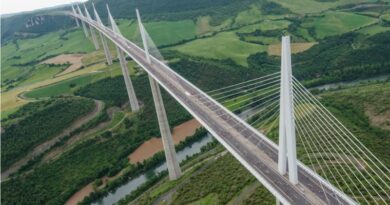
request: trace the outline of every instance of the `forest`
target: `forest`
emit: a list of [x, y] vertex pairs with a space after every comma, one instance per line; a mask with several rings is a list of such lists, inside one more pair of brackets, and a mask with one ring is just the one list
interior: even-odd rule
[[44, 107], [38, 111], [34, 109], [40, 105], [34, 104], [20, 110], [11, 117], [12, 118], [19, 116], [25, 116], [19, 121], [4, 128], [5, 130], [2, 136], [2, 144], [1, 159], [2, 170], [4, 170], [29, 152], [37, 145], [61, 133], [61, 131], [70, 126], [70, 124], [79, 118], [92, 111], [95, 106], [93, 101], [89, 99], [85, 99], [81, 98], [77, 99], [71, 98], [58, 98], [60, 99], [50, 100], [47, 102], [39, 102], [39, 104], [43, 104]]

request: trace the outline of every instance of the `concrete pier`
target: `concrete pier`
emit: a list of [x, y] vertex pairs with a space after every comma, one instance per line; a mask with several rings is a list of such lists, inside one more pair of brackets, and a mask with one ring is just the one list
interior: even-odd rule
[[[158, 84], [149, 74], [149, 79], [156, 111], [160, 130], [162, 140], [168, 169], [170, 180], [174, 180], [180, 177], [182, 173], [176, 156], [176, 153], [167, 117], [162, 97], [160, 89]], [[146, 39], [145, 31], [140, 17], [138, 9], [136, 9], [136, 12], [139, 26], [146, 56], [148, 63], [151, 64], [150, 55], [148, 51], [148, 47]]]
[[[108, 46], [106, 37], [104, 36], [99, 32], [99, 36], [102, 42], [103, 47], [104, 51], [104, 52], [106, 59], [108, 65], [112, 65], [112, 57]], [[103, 23], [100, 18], [94, 5], [95, 4], [92, 4], [93, 6], [94, 13], [96, 21], [101, 25], [104, 26]]]
[[[80, 26], [79, 22], [77, 18], [74, 18], [77, 26], [78, 29]], [[77, 15], [77, 13], [73, 5], [72, 6], [71, 5], [73, 14]]]
[[[91, 26], [89, 26], [92, 38], [92, 40], [96, 50], [100, 49], [99, 48], [99, 44], [97, 40], [96, 34], [94, 28]], [[90, 15], [86, 7], [85, 6], [84, 4], [85, 14], [86, 12], [86, 17], [92, 20], [93, 20]]]
[[165, 153], [166, 160], [170, 179], [174, 180], [180, 177], [182, 173], [178, 162], [176, 157], [176, 153], [171, 133], [166, 113], [160, 89], [158, 83], [149, 75], [149, 79], [153, 97], [156, 111], [162, 140]]
[[[125, 83], [131, 109], [134, 112], [139, 111], [140, 107], [139, 106], [138, 100], [136, 96], [134, 88], [129, 74], [125, 54], [120, 48], [116, 46], [117, 53], [121, 68]], [[113, 18], [109, 9], [108, 5], [106, 5], [107, 7], [108, 15], [111, 26], [113, 31], [119, 35], [122, 35]]]
[[[81, 21], [81, 22], [85, 36], [88, 38], [89, 37], [89, 33], [86, 26], [84, 21]], [[80, 7], [78, 5], [76, 6], [77, 8], [78, 13], [82, 16], [84, 16], [82, 12], [81, 11]]]

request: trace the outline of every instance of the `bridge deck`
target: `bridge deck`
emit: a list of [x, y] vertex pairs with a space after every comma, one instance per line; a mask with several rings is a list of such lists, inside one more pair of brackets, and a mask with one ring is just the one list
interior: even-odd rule
[[287, 177], [279, 174], [277, 167], [278, 151], [277, 146], [263, 135], [219, 104], [204, 93], [195, 86], [187, 81], [158, 60], [152, 57], [152, 64], [147, 63], [144, 50], [140, 48], [125, 38], [115, 33], [110, 29], [99, 25], [97, 22], [79, 15], [75, 15], [71, 13], [65, 13], [69, 15], [76, 17], [97, 29], [122, 49], [135, 61], [141, 66], [166, 90], [182, 105], [212, 134], [264, 185], [285, 204], [350, 204], [349, 198], [338, 192], [334, 193], [335, 188], [329, 184], [324, 185], [320, 182], [321, 178], [306, 168], [300, 163], [298, 170], [299, 184], [295, 186], [288, 181]]

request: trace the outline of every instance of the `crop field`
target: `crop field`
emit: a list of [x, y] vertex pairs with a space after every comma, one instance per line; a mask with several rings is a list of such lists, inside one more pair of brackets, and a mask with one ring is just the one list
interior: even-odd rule
[[[144, 24], [147, 31], [157, 46], [166, 45], [177, 43], [181, 41], [191, 39], [196, 36], [196, 27], [195, 23], [191, 20], [183, 20], [181, 21], [169, 21], [149, 22], [145, 22]], [[133, 40], [139, 44], [141, 40], [138, 28], [138, 23], [134, 21], [121, 20], [117, 22], [119, 23], [119, 28], [124, 36], [131, 40]]]
[[[75, 91], [84, 86], [97, 81], [104, 78], [109, 77], [113, 77], [122, 74], [120, 69], [118, 63], [116, 63], [103, 70], [92, 72], [84, 75], [76, 76], [76, 77], [61, 81], [57, 83], [51, 84], [50, 85], [38, 88], [24, 94], [23, 97], [32, 98], [39, 98], [50, 97], [69, 94], [73, 94]], [[134, 69], [129, 69], [132, 70]]]
[[340, 12], [327, 12], [321, 17], [317, 17], [309, 20], [302, 25], [307, 28], [312, 27], [315, 29], [316, 36], [321, 39], [330, 36], [338, 35], [344, 33], [358, 29], [368, 25], [376, 23], [378, 20], [374, 18], [366, 16], [356, 14], [352, 13]]
[[52, 66], [44, 64], [39, 64], [41, 65], [36, 66], [29, 78], [23, 81], [19, 84], [18, 85], [20, 86], [27, 85], [39, 82], [43, 80], [49, 79], [54, 77], [55, 75], [59, 73], [67, 67], [68, 66]]
[[[291, 53], [297, 53], [302, 52], [309, 49], [317, 43], [313, 42], [309, 42], [311, 43], [292, 43], [291, 46]], [[279, 43], [280, 44], [275, 44], [268, 46], [268, 55], [271, 55], [280, 56], [281, 52], [281, 44]]]
[[211, 33], [209, 32], [214, 32], [219, 31], [222, 29], [224, 29], [230, 27], [233, 21], [233, 18], [230, 18], [226, 20], [219, 25], [215, 26], [210, 25], [210, 21], [213, 19], [209, 16], [202, 16], [198, 18], [196, 24], [196, 31], [197, 35], [203, 35]]
[[375, 0], [349, 0], [327, 1], [305, 0], [298, 0], [293, 2], [295, 3], [291, 3], [291, 1], [287, 0], [271, 0], [281, 5], [286, 8], [290, 9], [292, 12], [300, 14], [312, 13], [316, 13], [324, 11], [339, 6], [350, 4], [356, 4], [364, 2], [375, 2]]
[[374, 35], [378, 33], [389, 31], [390, 31], [390, 27], [386, 27], [379, 25], [375, 24], [375, 25], [370, 26], [362, 29], [357, 32], [362, 33], [368, 35]]
[[257, 24], [254, 24], [246, 26], [243, 27], [236, 31], [239, 33], [249, 33], [253, 32], [257, 30], [265, 31], [272, 30], [278, 30], [285, 29], [289, 26], [290, 22], [286, 20], [266, 20], [262, 22]]
[[101, 63], [89, 67], [84, 69], [79, 70], [66, 75], [61, 76], [54, 78], [47, 79], [36, 83], [24, 86], [17, 87], [13, 89], [6, 92], [2, 92], [1, 95], [2, 99], [1, 104], [2, 112], [6, 111], [10, 109], [16, 108], [28, 102], [27, 100], [19, 98], [18, 95], [27, 91], [29, 91], [39, 87], [42, 87], [48, 85], [81, 75], [97, 71], [103, 69], [106, 65]]
[[230, 58], [238, 64], [245, 66], [247, 66], [247, 57], [251, 54], [262, 52], [266, 52], [266, 46], [259, 45], [245, 42], [239, 40], [238, 36], [233, 32], [224, 32], [209, 38], [200, 39], [172, 48], [178, 51], [189, 55], [207, 58], [216, 59], [226, 59]]
[[73, 30], [71, 31], [60, 31], [47, 34], [36, 38], [19, 40], [14, 43], [10, 42], [1, 49], [4, 50], [1, 57], [2, 63], [2, 83], [6, 80], [17, 79], [24, 76], [34, 68], [33, 65], [48, 57], [64, 53], [83, 53], [93, 51], [93, 46], [89, 41], [85, 39], [81, 30]]
[[257, 6], [253, 5], [252, 5], [250, 9], [245, 11], [240, 12], [235, 19], [235, 24], [233, 25], [238, 26], [243, 25], [255, 22], [261, 20], [262, 15], [260, 10]]

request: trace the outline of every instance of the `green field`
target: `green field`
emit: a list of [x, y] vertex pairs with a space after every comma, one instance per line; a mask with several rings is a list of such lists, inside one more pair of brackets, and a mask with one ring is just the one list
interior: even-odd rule
[[245, 26], [237, 30], [238, 33], [249, 33], [253, 32], [257, 30], [265, 31], [272, 30], [278, 30], [285, 29], [289, 26], [290, 22], [287, 20], [266, 20], [260, 23], [246, 26]]
[[71, 30], [69, 31], [63, 31], [53, 32], [36, 38], [17, 40], [16, 43], [10, 42], [3, 46], [1, 59], [2, 63], [2, 68], [1, 72], [2, 76], [2, 82], [9, 80], [17, 80], [20, 78], [24, 78], [34, 69], [34, 65], [46, 58], [65, 53], [83, 53], [93, 51], [93, 46], [90, 41], [85, 39], [83, 32], [80, 30]]
[[31, 74], [26, 80], [24, 80], [19, 84], [18, 85], [20, 86], [27, 85], [42, 81], [47, 79], [52, 78], [66, 68], [68, 66], [52, 66], [45, 64], [41, 64], [37, 66], [36, 67]]
[[278, 3], [284, 7], [290, 9], [292, 12], [300, 14], [311, 13], [316, 13], [320, 12], [343, 5], [352, 4], [356, 4], [364, 2], [375, 2], [375, 0], [337, 0], [335, 1], [331, 0], [327, 1], [327, 0], [322, 1], [320, 0], [297, 0], [292, 3], [290, 0], [271, 0], [274, 2]]
[[[77, 90], [82, 87], [99, 80], [104, 78], [116, 76], [122, 74], [118, 62], [104, 69], [100, 70], [87, 74], [86, 74], [65, 80], [61, 81], [57, 83], [42, 87], [33, 90], [29, 92], [27, 92], [22, 96], [29, 98], [41, 98], [57, 96], [62, 95], [73, 94]], [[132, 73], [132, 71], [129, 72]]]
[[363, 27], [374, 23], [378, 21], [377, 19], [370, 17], [356, 14], [352, 13], [340, 12], [327, 12], [323, 16], [310, 19], [303, 24], [303, 27], [307, 28], [312, 27], [314, 28], [316, 36], [321, 39], [329, 36], [333, 36], [345, 33], [351, 31], [359, 29]]
[[370, 26], [362, 29], [357, 32], [362, 33], [368, 35], [374, 35], [378, 33], [389, 31], [390, 31], [390, 27], [386, 27], [379, 25], [375, 24], [377, 25]]
[[[181, 41], [191, 39], [195, 37], [196, 33], [196, 27], [195, 23], [191, 20], [183, 20], [181, 21], [169, 21], [149, 22], [145, 22], [144, 25], [147, 31], [154, 42], [158, 46], [167, 45], [177, 43]], [[118, 20], [119, 28], [124, 36], [131, 40], [133, 40], [137, 43], [141, 43], [141, 40], [138, 28], [138, 23], [134, 21], [122, 20]]]
[[261, 52], [265, 52], [267, 48], [264, 46], [245, 42], [239, 40], [238, 36], [233, 32], [222, 32], [213, 37], [200, 39], [172, 48], [185, 54], [195, 56], [214, 59], [231, 59], [240, 65], [247, 66], [247, 57], [251, 54]]
[[257, 6], [253, 5], [251, 5], [251, 8], [245, 11], [240, 12], [237, 16], [234, 21], [234, 26], [239, 26], [249, 24], [260, 20], [263, 18], [260, 10]]

